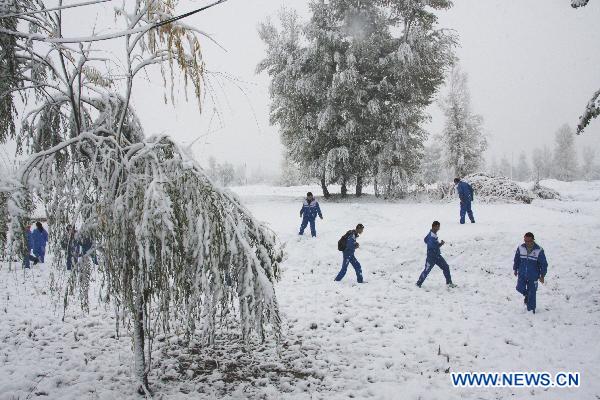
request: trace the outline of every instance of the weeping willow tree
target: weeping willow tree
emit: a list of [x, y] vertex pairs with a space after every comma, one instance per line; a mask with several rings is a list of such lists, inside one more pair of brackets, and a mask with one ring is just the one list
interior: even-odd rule
[[[141, 123], [130, 105], [134, 78], [141, 72], [153, 66], [161, 70], [166, 87], [172, 88], [175, 81], [183, 81], [199, 101], [203, 91], [204, 65], [200, 48], [202, 32], [181, 22], [174, 14], [175, 2], [168, 0], [136, 0], [116, 10], [116, 15], [125, 25], [124, 30], [107, 35], [72, 39], [62, 35], [64, 9], [45, 10], [42, 3], [34, 0], [19, 0], [9, 9], [4, 8], [0, 31], [3, 47], [1, 117], [21, 121], [18, 129], [5, 122], [0, 126], [3, 141], [13, 137], [27, 157], [14, 176], [3, 184], [4, 208], [9, 214], [8, 236], [13, 254], [23, 256], [26, 252], [25, 228], [32, 197], [40, 198], [45, 205], [53, 232], [66, 232], [68, 225], [80, 227], [77, 236], [67, 236], [67, 249], [72, 241], [92, 238], [99, 260], [102, 299], [113, 304], [120, 323], [130, 327], [133, 344], [136, 378], [139, 392], [150, 396], [148, 381], [152, 340], [157, 333], [175, 330], [191, 335], [199, 334], [213, 342], [220, 321], [233, 320], [238, 322], [243, 339], [279, 337], [280, 320], [273, 284], [278, 275], [282, 251], [274, 232], [256, 221], [234, 196], [215, 187], [192, 157], [167, 136], [145, 137]], [[85, 256], [69, 271], [64, 271], [64, 255], [56, 255], [54, 267], [57, 273], [66, 274], [61, 290], [66, 305], [75, 297], [84, 309], [88, 307], [90, 268]], [[100, 40], [124, 40], [126, 62], [118, 74], [111, 73], [117, 66], [113, 59], [94, 47]], [[61, 234], [52, 237], [54, 249], [63, 246]]]

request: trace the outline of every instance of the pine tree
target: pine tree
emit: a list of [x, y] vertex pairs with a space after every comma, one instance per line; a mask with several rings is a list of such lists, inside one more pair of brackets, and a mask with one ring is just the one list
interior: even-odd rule
[[451, 72], [448, 87], [448, 94], [440, 103], [446, 119], [445, 125], [442, 136], [446, 154], [446, 166], [454, 172], [455, 176], [460, 177], [476, 172], [483, 164], [483, 154], [487, 147], [487, 142], [482, 130], [482, 117], [473, 113], [471, 109], [470, 96], [467, 84], [468, 79], [466, 73], [461, 72], [456, 66]]
[[440, 145], [436, 143], [433, 143], [425, 147], [425, 149], [422, 163], [421, 164], [421, 175], [424, 183], [429, 184], [435, 183], [440, 181], [442, 173], [443, 163], [442, 149]]
[[365, 180], [383, 175], [387, 187], [398, 184], [397, 176], [412, 177], [417, 173], [426, 134], [420, 127], [426, 118], [425, 110], [443, 79], [443, 71], [453, 60], [452, 51], [454, 37], [436, 27], [436, 18], [431, 10], [449, 8], [450, 2], [442, 0], [425, 4], [406, 0], [360, 2], [344, 0], [318, 1], [310, 2], [311, 20], [301, 25], [295, 12], [284, 12], [280, 17], [280, 30], [269, 21], [261, 25], [259, 32], [267, 47], [267, 55], [257, 68], [258, 72], [265, 71], [271, 76], [271, 122], [279, 125], [283, 142], [291, 159], [320, 179], [324, 194], [328, 193], [326, 185], [331, 182], [340, 182], [344, 194], [350, 181], [356, 183], [356, 194], [360, 196]]
[[554, 163], [554, 175], [558, 180], [569, 181], [574, 180], [577, 176], [578, 167], [576, 150], [575, 147], [575, 134], [569, 125], [563, 124], [555, 134], [555, 144], [553, 161]]

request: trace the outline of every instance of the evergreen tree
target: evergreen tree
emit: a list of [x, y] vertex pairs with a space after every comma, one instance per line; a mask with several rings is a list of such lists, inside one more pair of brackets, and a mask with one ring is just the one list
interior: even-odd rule
[[440, 145], [436, 143], [432, 143], [431, 145], [425, 147], [424, 156], [421, 165], [421, 176], [424, 183], [429, 184], [435, 183], [440, 181], [442, 173], [443, 164], [442, 153], [442, 149]]
[[383, 0], [367, 1], [332, 0], [328, 2], [314, 0], [310, 3], [311, 20], [301, 25], [295, 12], [283, 12], [280, 17], [280, 29], [268, 21], [259, 28], [260, 36], [267, 45], [267, 55], [257, 68], [258, 72], [265, 71], [271, 76], [271, 122], [279, 125], [283, 142], [291, 159], [320, 180], [325, 196], [329, 182], [340, 182], [344, 194], [350, 181], [356, 182], [356, 194], [360, 195], [366, 179], [381, 175], [387, 186], [398, 184], [397, 176], [412, 177], [418, 172], [425, 133], [420, 127], [427, 117], [425, 110], [443, 79], [444, 70], [453, 62], [452, 48], [455, 42], [453, 37], [445, 31], [436, 28], [437, 20], [432, 11], [450, 7], [450, 1], [416, 2], [405, 0]]
[[553, 162], [554, 160], [554, 175], [557, 179], [565, 181], [573, 181], [577, 176], [578, 165], [575, 144], [575, 134], [569, 125], [565, 124], [555, 133], [555, 144]]
[[549, 178], [552, 174], [552, 154], [547, 145], [542, 148], [537, 148], [533, 150], [532, 157], [532, 162], [533, 168], [532, 172], [533, 178], [538, 181], [540, 180]]
[[482, 130], [482, 117], [473, 113], [471, 109], [470, 94], [467, 85], [468, 78], [466, 73], [462, 72], [456, 67], [451, 71], [447, 96], [442, 100], [441, 105], [446, 121], [442, 136], [446, 154], [446, 166], [454, 171], [455, 176], [461, 177], [477, 171], [483, 164], [483, 154], [487, 147], [487, 142]]

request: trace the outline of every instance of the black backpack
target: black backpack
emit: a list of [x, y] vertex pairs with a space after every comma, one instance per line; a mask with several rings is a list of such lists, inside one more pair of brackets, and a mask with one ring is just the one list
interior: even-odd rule
[[349, 235], [353, 234], [354, 231], [352, 230], [348, 230], [338, 241], [338, 250], [343, 252], [346, 248], [347, 239]]

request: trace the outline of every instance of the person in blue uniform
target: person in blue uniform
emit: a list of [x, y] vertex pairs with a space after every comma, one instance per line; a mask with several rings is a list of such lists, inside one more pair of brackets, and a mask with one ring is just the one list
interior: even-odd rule
[[433, 221], [431, 230], [424, 239], [424, 241], [427, 247], [427, 253], [425, 267], [417, 281], [416, 285], [420, 288], [430, 272], [435, 265], [439, 266], [442, 270], [447, 284], [450, 287], [455, 287], [452, 281], [449, 265], [442, 256], [440, 248], [446, 243], [443, 240], [439, 241], [437, 234], [440, 228], [440, 223], [437, 221]]
[[40, 263], [44, 263], [46, 248], [48, 240], [48, 232], [44, 228], [41, 222], [36, 222], [36, 227], [31, 234], [32, 235], [33, 253], [36, 258], [38, 258]]
[[473, 200], [473, 190], [472, 186], [468, 183], [463, 181], [459, 178], [455, 178], [454, 181], [460, 200], [460, 223], [463, 224], [465, 223], [465, 214], [468, 214], [471, 223], [475, 223], [475, 221], [471, 207], [471, 204]]
[[538, 281], [544, 284], [548, 265], [545, 254], [544, 249], [535, 243], [534, 233], [528, 232], [524, 236], [524, 243], [517, 248], [514, 258], [513, 269], [514, 275], [518, 277], [517, 282], [516, 290], [524, 296], [524, 302], [527, 307], [527, 311], [532, 311], [535, 315], [536, 305], [536, 293], [538, 285]]
[[316, 200], [311, 192], [308, 192], [306, 198], [303, 203], [302, 207], [300, 211], [300, 216], [302, 219], [302, 221], [299, 232], [299, 235], [303, 235], [304, 231], [308, 224], [310, 224], [311, 237], [316, 237], [316, 230], [315, 221], [318, 214], [320, 219], [323, 219], [322, 213], [319, 204]]
[[358, 224], [355, 230], [350, 230], [342, 237], [341, 241], [345, 241], [342, 248], [340, 248], [340, 243], [338, 243], [338, 249], [343, 251], [343, 259], [341, 269], [335, 278], [335, 281], [341, 281], [344, 277], [347, 271], [348, 264], [352, 265], [356, 274], [358, 283], [363, 283], [362, 267], [354, 255], [355, 251], [359, 246], [359, 243], [355, 240], [364, 232], [364, 227], [362, 224]]

